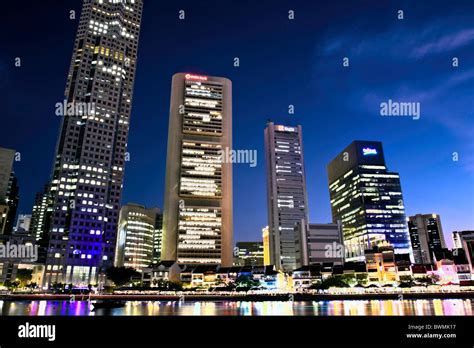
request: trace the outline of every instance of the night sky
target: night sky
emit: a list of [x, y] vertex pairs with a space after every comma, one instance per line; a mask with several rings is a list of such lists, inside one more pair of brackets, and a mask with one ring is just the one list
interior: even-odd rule
[[[128, 149], [132, 160], [126, 164], [123, 203], [134, 202], [150, 206], [163, 206], [163, 200], [171, 76], [178, 71], [227, 77], [233, 81], [233, 144], [235, 149], [257, 149], [258, 165], [252, 169], [248, 164], [234, 164], [234, 240], [261, 240], [261, 227], [267, 225], [267, 217], [263, 131], [268, 120], [302, 126], [311, 222], [331, 222], [326, 164], [355, 139], [383, 141], [388, 169], [400, 173], [407, 215], [418, 213], [440, 213], [449, 246], [453, 230], [474, 229], [474, 1], [464, 1], [317, 1], [169, 1], [145, 0]], [[82, 1], [29, 0], [3, 3], [0, 24], [0, 96], [1, 100], [0, 146], [15, 149], [21, 153], [21, 161], [14, 164], [20, 186], [20, 213], [30, 213], [35, 193], [49, 180], [59, 128], [60, 120], [55, 114], [55, 104], [62, 101]], [[388, 100], [421, 102], [421, 116], [418, 121], [408, 117], [381, 117], [379, 104]], [[14, 67], [15, 56], [23, 59], [21, 68]], [[76, 20], [69, 20], [69, 10], [76, 10]], [[185, 10], [185, 20], [178, 20], [178, 10]], [[452, 67], [453, 56], [459, 58], [459, 67]], [[295, 20], [288, 20], [288, 10], [294, 10]], [[349, 67], [343, 67], [343, 57], [349, 57]], [[295, 114], [288, 114], [288, 105], [294, 105]], [[234, 67], [234, 57], [240, 58], [240, 67]], [[398, 20], [398, 10], [403, 10], [404, 20]], [[453, 152], [458, 153], [459, 161], [453, 161]]]

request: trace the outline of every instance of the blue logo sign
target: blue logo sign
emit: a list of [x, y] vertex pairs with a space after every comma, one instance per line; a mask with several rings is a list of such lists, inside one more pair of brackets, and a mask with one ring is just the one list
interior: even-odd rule
[[368, 156], [377, 155], [377, 150], [374, 148], [366, 147], [362, 149], [363, 153], [364, 156]]

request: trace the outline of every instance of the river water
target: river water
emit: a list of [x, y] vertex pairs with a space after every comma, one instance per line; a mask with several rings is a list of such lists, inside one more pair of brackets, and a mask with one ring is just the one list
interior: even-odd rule
[[20, 315], [43, 316], [57, 315], [64, 316], [179, 316], [187, 315], [250, 316], [269, 316], [274, 315], [297, 316], [391, 316], [410, 315], [414, 316], [433, 315], [465, 315], [472, 316], [474, 312], [474, 300], [468, 299], [419, 299], [415, 300], [352, 300], [330, 301], [297, 301], [293, 302], [273, 301], [252, 302], [248, 301], [217, 301], [211, 302], [189, 301], [128, 301], [123, 308], [103, 309], [93, 310], [93, 304], [86, 301], [9, 301], [0, 301], [0, 313], [5, 316]]

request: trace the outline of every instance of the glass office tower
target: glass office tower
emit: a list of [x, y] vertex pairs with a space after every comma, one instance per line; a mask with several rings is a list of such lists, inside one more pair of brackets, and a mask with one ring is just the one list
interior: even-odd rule
[[364, 261], [364, 250], [380, 245], [388, 243], [394, 247], [395, 253], [412, 255], [399, 174], [394, 172], [389, 172], [386, 166], [381, 142], [371, 141], [355, 141], [348, 146], [335, 158], [327, 166], [333, 223], [341, 220], [343, 227], [346, 261]]

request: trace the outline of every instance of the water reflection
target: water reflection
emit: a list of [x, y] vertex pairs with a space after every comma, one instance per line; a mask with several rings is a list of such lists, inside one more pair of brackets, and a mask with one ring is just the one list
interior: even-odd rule
[[86, 301], [0, 301], [0, 309], [1, 315], [30, 315], [47, 316], [51, 315], [72, 316], [142, 315], [146, 316], [195, 315], [213, 316], [211, 315], [231, 316], [269, 316], [273, 315], [282, 316], [390, 316], [413, 315], [417, 316], [428, 315], [465, 315], [472, 316], [474, 312], [474, 303], [469, 299], [431, 299], [429, 300], [364, 300], [324, 301], [304, 301], [292, 302], [274, 301], [252, 302], [247, 301], [231, 302], [153, 301], [129, 301], [123, 308], [103, 309], [92, 310], [94, 305]]

